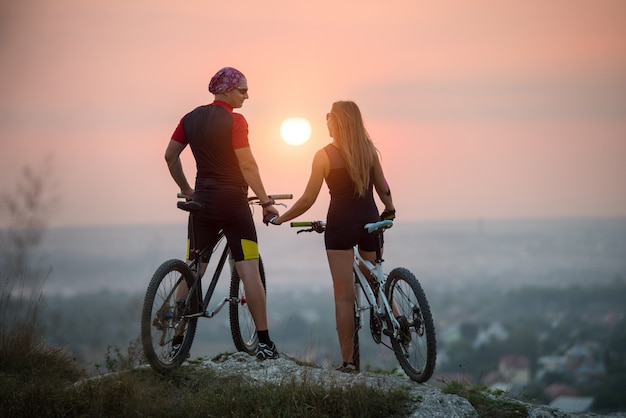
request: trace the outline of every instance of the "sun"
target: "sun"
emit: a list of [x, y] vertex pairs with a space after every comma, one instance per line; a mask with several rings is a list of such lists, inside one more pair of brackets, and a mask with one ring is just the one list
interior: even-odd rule
[[281, 124], [280, 129], [281, 136], [286, 143], [293, 145], [301, 145], [308, 141], [311, 135], [311, 125], [307, 119], [300, 117], [293, 117], [285, 119]]

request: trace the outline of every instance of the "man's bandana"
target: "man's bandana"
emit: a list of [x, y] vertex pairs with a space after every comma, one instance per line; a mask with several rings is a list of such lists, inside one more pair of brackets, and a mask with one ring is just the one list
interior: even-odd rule
[[225, 93], [233, 89], [238, 87], [241, 83], [246, 81], [245, 76], [237, 69], [230, 67], [224, 67], [215, 74], [210, 81], [208, 88], [212, 94], [218, 94]]

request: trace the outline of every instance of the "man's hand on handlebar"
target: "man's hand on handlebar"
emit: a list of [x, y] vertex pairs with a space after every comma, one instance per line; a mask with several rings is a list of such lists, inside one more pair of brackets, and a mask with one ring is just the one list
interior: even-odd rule
[[190, 188], [191, 189], [181, 190], [177, 195], [178, 198], [183, 198], [189, 201], [193, 200], [194, 193], [194, 189]]
[[[275, 220], [279, 215], [279, 213], [277, 209], [272, 205], [268, 206], [263, 208], [263, 222], [267, 225], [270, 219]], [[267, 222], [265, 221], [268, 220]]]
[[278, 214], [274, 214], [268, 213], [270, 214], [264, 215], [263, 219], [263, 223], [266, 225], [271, 224], [277, 225], [275, 222], [279, 215]]
[[263, 222], [266, 226], [270, 223], [275, 224], [275, 221], [278, 217], [280, 215], [278, 211], [274, 206], [280, 205], [286, 207], [285, 203], [277, 203], [276, 200], [283, 199], [292, 199], [292, 194], [276, 194], [274, 195], [268, 195], [270, 200], [267, 202], [258, 202], [263, 208]]

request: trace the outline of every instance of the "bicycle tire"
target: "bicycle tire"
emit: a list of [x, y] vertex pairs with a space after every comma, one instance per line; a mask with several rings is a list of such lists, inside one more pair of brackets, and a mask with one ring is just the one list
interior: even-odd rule
[[[229, 311], [231, 332], [234, 344], [237, 350], [241, 352], [245, 352], [251, 355], [256, 355], [256, 351], [258, 344], [258, 338], [255, 325], [247, 304], [244, 291], [243, 284], [233, 263], [231, 263], [231, 279], [230, 294], [231, 302], [229, 306]], [[259, 269], [263, 287], [266, 293], [266, 282], [265, 273], [261, 257], [259, 257]]]
[[[194, 275], [191, 269], [183, 260], [171, 259], [160, 265], [155, 272], [150, 282], [145, 295], [142, 311], [141, 328], [141, 338], [145, 358], [153, 369], [160, 374], [166, 374], [179, 367], [188, 356], [196, 332], [197, 318], [181, 319], [181, 314], [194, 313], [199, 309], [199, 295], [186, 299], [191, 301], [189, 306], [184, 302], [177, 304], [175, 300], [175, 289], [182, 280], [186, 280], [189, 285], [194, 282]], [[175, 327], [186, 327], [183, 341], [179, 349], [173, 354], [172, 340], [175, 335]]]
[[391, 304], [393, 300], [400, 312], [399, 317], [405, 316], [406, 320], [402, 319], [406, 326], [406, 331], [398, 339], [391, 337], [391, 341], [397, 360], [406, 374], [413, 380], [419, 383], [426, 382], [433, 374], [436, 362], [436, 340], [434, 324], [430, 308], [424, 292], [419, 282], [411, 272], [404, 268], [396, 268], [389, 273], [385, 286], [385, 294]]

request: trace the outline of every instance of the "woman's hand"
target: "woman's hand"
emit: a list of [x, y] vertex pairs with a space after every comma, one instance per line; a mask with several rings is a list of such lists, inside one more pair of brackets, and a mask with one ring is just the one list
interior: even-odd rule
[[390, 209], [392, 210], [386, 210], [381, 213], [380, 216], [381, 221], [384, 220], [394, 220], [395, 218], [395, 213], [396, 213], [395, 209]]

